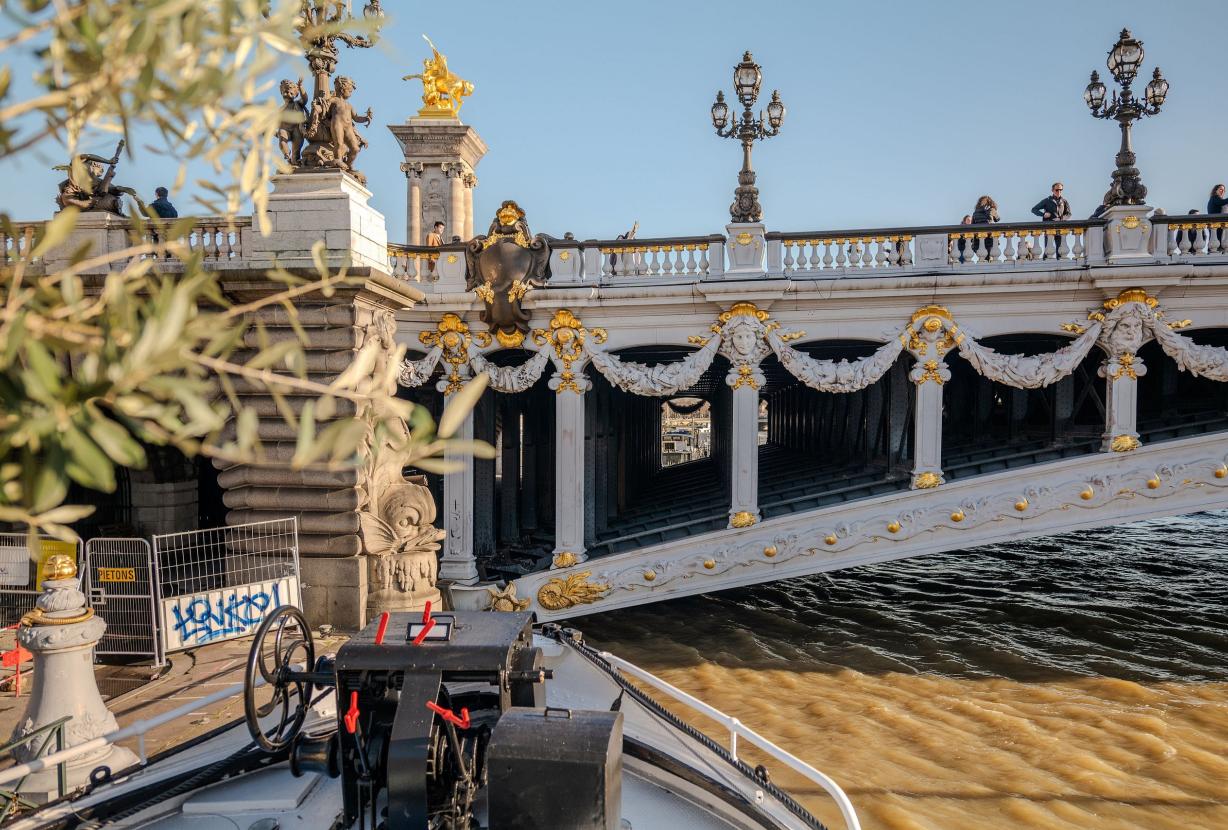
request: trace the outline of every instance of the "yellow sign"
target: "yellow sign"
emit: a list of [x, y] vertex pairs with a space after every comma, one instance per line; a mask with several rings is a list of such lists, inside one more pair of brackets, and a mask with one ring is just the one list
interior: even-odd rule
[[101, 567], [97, 569], [98, 571], [98, 582], [123, 582], [127, 583], [136, 581], [136, 569], [129, 567], [105, 568]]
[[77, 560], [77, 547], [75, 543], [49, 539], [39, 539], [40, 549], [38, 559], [37, 588], [40, 592], [43, 588], [43, 582], [46, 577], [46, 566], [49, 558], [57, 554], [62, 554], [71, 558], [74, 564]]

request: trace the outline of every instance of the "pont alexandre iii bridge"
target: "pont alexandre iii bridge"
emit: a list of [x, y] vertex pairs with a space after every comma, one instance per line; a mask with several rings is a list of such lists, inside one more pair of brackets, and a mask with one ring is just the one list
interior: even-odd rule
[[[1228, 216], [1161, 216], [1145, 205], [1116, 205], [1095, 221], [784, 232], [744, 221], [703, 237], [601, 240], [533, 236], [523, 209], [504, 201], [485, 234], [474, 234], [473, 193], [484, 142], [457, 118], [412, 118], [391, 128], [405, 152], [409, 244], [392, 243], [365, 186], [341, 171], [298, 172], [273, 179], [270, 235], [258, 234], [249, 220], [199, 217], [187, 239], [239, 298], [275, 288], [264, 276], [270, 264], [312, 272], [312, 245], [323, 240], [326, 259], [365, 281], [328, 299], [304, 300], [298, 314], [310, 337], [309, 377], [327, 383], [373, 338], [408, 346], [400, 392], [439, 416], [448, 398], [483, 373], [490, 384], [458, 433], [496, 446], [494, 461], [457, 455], [454, 472], [427, 476], [443, 534], [438, 571], [456, 606], [530, 607], [546, 620], [958, 548], [1228, 506]], [[364, 485], [349, 471], [320, 474], [269, 465], [215, 469], [199, 465], [202, 516], [209, 489], [220, 494], [227, 523], [299, 516], [305, 605], [314, 619], [354, 627], [412, 579], [373, 555], [363, 536]], [[663, 417], [693, 408], [695, 398], [708, 404], [710, 455], [665, 467], [661, 455]], [[65, 251], [88, 239], [99, 253], [128, 244], [122, 218], [86, 212]], [[289, 458], [295, 438], [260, 392], [252, 390], [271, 461]], [[6, 258], [26, 250], [38, 223], [25, 223], [2, 241]], [[421, 244], [436, 219], [463, 241], [431, 248]], [[285, 315], [265, 310], [261, 319], [273, 336], [293, 336]]]

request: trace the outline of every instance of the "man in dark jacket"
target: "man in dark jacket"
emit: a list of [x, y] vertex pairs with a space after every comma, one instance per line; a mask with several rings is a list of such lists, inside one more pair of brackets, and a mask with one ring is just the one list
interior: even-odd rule
[[1052, 186], [1051, 195], [1043, 199], [1034, 206], [1031, 212], [1046, 222], [1053, 221], [1061, 221], [1070, 220], [1072, 213], [1068, 201], [1063, 197], [1064, 185], [1060, 182], [1055, 182]]
[[166, 219], [178, 218], [178, 213], [176, 209], [168, 199], [169, 191], [164, 187], [158, 187], [155, 191], [156, 199], [149, 206], [159, 218]]

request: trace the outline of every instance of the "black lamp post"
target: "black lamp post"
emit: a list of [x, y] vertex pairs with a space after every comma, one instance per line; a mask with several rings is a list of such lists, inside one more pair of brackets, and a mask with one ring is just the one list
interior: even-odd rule
[[1158, 67], [1154, 71], [1152, 79], [1146, 86], [1143, 99], [1136, 98], [1130, 88], [1142, 63], [1144, 54], [1142, 42], [1132, 37], [1129, 29], [1123, 29], [1118, 41], [1108, 54], [1107, 67], [1122, 88], [1120, 94], [1115, 90], [1111, 101], [1106, 103], [1106, 87], [1100, 81], [1098, 72], [1094, 71], [1084, 93], [1084, 99], [1094, 117], [1119, 121], [1122, 136], [1120, 149], [1116, 157], [1117, 168], [1112, 175], [1112, 183], [1103, 203], [1107, 206], [1145, 204], [1147, 191], [1135, 166], [1136, 156], [1132, 149], [1131, 130], [1133, 122], [1143, 117], [1158, 114], [1165, 99], [1169, 86]]
[[735, 199], [730, 208], [731, 218], [734, 223], [760, 222], [762, 215], [762, 208], [758, 200], [758, 191], [755, 185], [756, 176], [751, 166], [751, 151], [754, 140], [768, 138], [778, 134], [786, 112], [778, 91], [773, 91], [771, 102], [767, 105], [767, 118], [762, 111], [756, 119], [752, 110], [758, 98], [762, 79], [761, 69], [753, 60], [748, 50], [739, 64], [734, 67], [734, 85], [736, 96], [744, 108], [740, 120], [735, 116], [733, 123], [729, 124], [729, 108], [725, 101], [723, 91], [718, 91], [715, 103], [711, 107], [712, 123], [719, 137], [735, 138], [743, 144], [743, 165], [738, 177], [738, 186], [735, 190]]

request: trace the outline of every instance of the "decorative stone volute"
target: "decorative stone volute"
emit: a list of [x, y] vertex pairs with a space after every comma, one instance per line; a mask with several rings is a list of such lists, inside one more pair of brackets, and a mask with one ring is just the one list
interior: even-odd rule
[[[64, 749], [76, 746], [116, 730], [118, 725], [100, 697], [93, 671], [93, 648], [106, 631], [106, 623], [87, 607], [72, 557], [57, 555], [47, 560], [46, 573], [53, 577], [44, 580], [44, 593], [38, 598], [35, 609], [24, 617], [17, 636], [19, 644], [34, 654], [33, 690], [23, 719], [15, 729], [12, 738], [20, 739], [50, 723], [68, 717], [64, 732]], [[138, 762], [135, 755], [121, 746], [108, 746], [76, 758], [67, 765], [67, 784], [70, 791], [88, 783], [95, 768], [104, 767], [115, 773]], [[27, 777], [20, 790], [22, 796], [41, 804], [58, 796], [56, 769], [51, 769]], [[37, 739], [13, 751], [17, 761], [23, 763], [36, 759], [41, 741]]]

